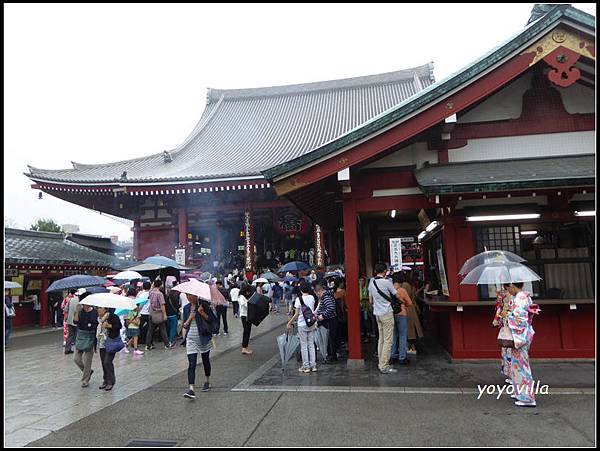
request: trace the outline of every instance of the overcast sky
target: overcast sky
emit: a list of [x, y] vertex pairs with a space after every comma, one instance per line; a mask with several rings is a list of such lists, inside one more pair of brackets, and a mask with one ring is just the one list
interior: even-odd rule
[[[71, 161], [93, 164], [140, 157], [177, 147], [193, 129], [205, 108], [206, 88], [235, 89], [312, 82], [381, 73], [412, 67], [433, 61], [436, 80], [442, 80], [524, 28], [534, 3], [515, 4], [399, 4], [245, 5], [139, 4], [86, 5], [62, 4], [4, 4], [4, 217], [20, 228], [27, 228], [39, 217], [50, 217], [60, 224], [79, 224], [82, 233], [119, 236], [122, 241], [133, 236], [129, 226], [44, 193], [42, 201], [24, 173], [29, 165], [47, 169], [71, 168]], [[572, 4], [588, 13], [595, 14], [595, 4]]]

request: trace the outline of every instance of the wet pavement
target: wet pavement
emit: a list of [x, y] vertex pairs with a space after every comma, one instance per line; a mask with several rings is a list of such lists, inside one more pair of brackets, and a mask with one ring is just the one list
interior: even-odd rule
[[[363, 345], [365, 361], [364, 368], [354, 369], [347, 368], [345, 358], [336, 363], [323, 364], [320, 354], [317, 360], [318, 372], [306, 374], [296, 371], [301, 364], [298, 351], [298, 358], [292, 357], [283, 370], [280, 358], [273, 359], [271, 368], [264, 368], [264, 374], [255, 374], [253, 380], [246, 380], [242, 386], [246, 389], [251, 388], [286, 387], [381, 387], [413, 389], [424, 388], [435, 390], [453, 389], [445, 391], [476, 391], [478, 385], [493, 384], [502, 384], [505, 378], [499, 374], [499, 362], [480, 361], [474, 362], [452, 362], [445, 351], [434, 339], [423, 339], [420, 344], [418, 355], [409, 355], [409, 365], [393, 365], [399, 372], [395, 374], [381, 374], [377, 369], [376, 344], [372, 343]], [[551, 391], [557, 392], [574, 389], [593, 389], [595, 385], [595, 364], [591, 362], [531, 362], [535, 382], [540, 381], [540, 386], [546, 383]]]
[[[4, 402], [5, 410], [5, 446], [22, 446], [103, 409], [186, 370], [188, 365], [184, 347], [178, 346], [172, 350], [164, 350], [161, 342], [155, 342], [155, 349], [139, 356], [121, 353], [116, 356], [114, 362], [117, 383], [110, 392], [97, 389], [102, 382], [102, 370], [99, 354], [95, 354], [92, 366], [94, 370], [89, 387], [81, 388], [81, 373], [73, 361], [73, 354], [64, 355], [62, 344], [62, 333], [56, 330], [52, 333], [30, 334], [11, 338], [10, 346], [5, 353], [5, 395]], [[233, 317], [232, 310], [228, 308], [229, 335], [215, 337], [216, 349], [210, 353], [215, 356], [232, 349], [241, 349], [241, 321]], [[284, 314], [268, 316], [259, 327], [252, 330], [252, 338], [279, 326], [287, 320]]]

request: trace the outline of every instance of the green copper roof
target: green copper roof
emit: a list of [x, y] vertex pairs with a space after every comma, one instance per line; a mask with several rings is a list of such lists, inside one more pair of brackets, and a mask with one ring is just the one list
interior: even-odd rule
[[444, 79], [435, 83], [392, 108], [384, 112], [337, 139], [304, 155], [261, 172], [266, 178], [271, 181], [278, 177], [316, 161], [377, 132], [382, 129], [402, 119], [412, 113], [434, 102], [438, 99], [470, 81], [494, 65], [507, 57], [531, 40], [557, 24], [562, 19], [568, 19], [595, 32], [595, 17], [574, 8], [569, 5], [557, 5], [541, 18], [531, 23], [523, 30], [464, 68]]

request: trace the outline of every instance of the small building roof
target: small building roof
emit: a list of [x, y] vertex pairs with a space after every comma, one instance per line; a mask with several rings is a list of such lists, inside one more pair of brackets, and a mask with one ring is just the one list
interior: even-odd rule
[[430, 165], [414, 172], [418, 183], [424, 192], [433, 194], [479, 192], [488, 192], [520, 188], [562, 187], [595, 184], [595, 154], [584, 155], [493, 161], [484, 161]]
[[373, 135], [388, 127], [397, 125], [411, 117], [416, 112], [430, 107], [456, 90], [471, 83], [496, 64], [512, 55], [531, 40], [555, 26], [562, 21], [569, 23], [573, 23], [595, 35], [595, 17], [577, 9], [568, 5], [553, 5], [549, 8], [543, 7], [534, 8], [532, 15], [533, 20], [520, 32], [457, 72], [440, 81], [435, 82], [417, 94], [405, 100], [379, 115], [363, 123], [359, 126], [343, 134], [308, 153], [287, 160], [262, 172], [266, 179], [270, 181], [279, 181], [290, 174], [311, 166], [338, 153], [342, 149], [347, 149], [354, 146]]
[[25, 174], [33, 180], [78, 183], [145, 183], [187, 181], [219, 181], [240, 178], [262, 178], [261, 171], [308, 153], [344, 134], [417, 93], [434, 82], [432, 62], [418, 67], [375, 75], [312, 83], [262, 88], [225, 90], [208, 88], [206, 109], [196, 127], [184, 142], [172, 151], [119, 162], [93, 165], [72, 162], [73, 169], [52, 170], [29, 167], [30, 172]]
[[126, 262], [68, 240], [63, 233], [42, 232], [5, 228], [5, 263], [30, 264], [58, 264], [78, 266], [102, 266], [118, 269], [126, 266], [130, 266], [135, 262]]
[[76, 233], [69, 233], [66, 238], [70, 241], [112, 256], [116, 252], [120, 252], [125, 250], [125, 248], [113, 243], [110, 238], [92, 235]]

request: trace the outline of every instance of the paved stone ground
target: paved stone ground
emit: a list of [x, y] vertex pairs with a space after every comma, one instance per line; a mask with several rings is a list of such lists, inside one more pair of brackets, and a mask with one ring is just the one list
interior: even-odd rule
[[[357, 385], [332, 387], [343, 390], [335, 393], [327, 386], [314, 385], [307, 391], [299, 391], [297, 376], [304, 381], [317, 381], [322, 376], [329, 384], [334, 376], [328, 372], [345, 374], [344, 365], [320, 366], [320, 374], [296, 375], [295, 362], [290, 362], [281, 386], [270, 386], [257, 383], [272, 371], [281, 371], [275, 337], [283, 331], [279, 328], [252, 340], [251, 345], [255, 352], [252, 356], [242, 356], [237, 347], [222, 353], [212, 360], [212, 391], [197, 394], [197, 400], [189, 400], [182, 397], [187, 385], [186, 371], [181, 372], [68, 425], [32, 442], [29, 446], [122, 446], [132, 439], [175, 440], [181, 446], [463, 446], [595, 446], [595, 395], [589, 394], [553, 394], [538, 397], [538, 407], [534, 409], [519, 409], [506, 397], [485, 396], [478, 400], [476, 394], [464, 392], [434, 392], [430, 390], [420, 393], [401, 392], [391, 386], [366, 387], [357, 377], [347, 376]], [[575, 366], [556, 369], [566, 380]], [[436, 373], [429, 383], [436, 382], [443, 388], [444, 374]], [[487, 382], [498, 383], [496, 365], [491, 365], [493, 373]], [[587, 379], [594, 367], [584, 367]], [[416, 365], [407, 370], [418, 371]], [[197, 376], [202, 379], [201, 366]], [[464, 364], [452, 364], [458, 369]], [[184, 356], [178, 357], [185, 364]]]
[[[162, 349], [162, 343], [157, 343], [155, 349], [140, 356], [120, 353], [115, 358], [116, 385], [111, 392], [97, 390], [102, 381], [102, 367], [98, 356], [94, 356], [92, 367], [94, 371], [89, 388], [80, 388], [81, 373], [73, 361], [73, 354], [64, 355], [62, 345], [62, 333], [56, 330], [54, 333], [26, 334], [20, 338], [11, 338], [10, 347], [5, 353], [5, 418], [4, 425], [6, 446], [22, 446], [128, 397], [187, 369], [187, 360], [184, 347], [178, 347], [170, 351]], [[241, 321], [233, 317], [231, 308], [228, 312], [230, 335], [215, 337], [216, 349], [210, 354], [217, 355], [229, 349], [241, 350]], [[279, 326], [288, 319], [284, 315], [271, 315], [257, 328], [253, 328], [252, 337]]]

